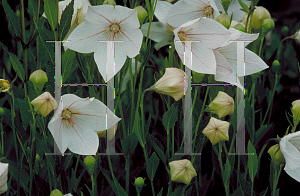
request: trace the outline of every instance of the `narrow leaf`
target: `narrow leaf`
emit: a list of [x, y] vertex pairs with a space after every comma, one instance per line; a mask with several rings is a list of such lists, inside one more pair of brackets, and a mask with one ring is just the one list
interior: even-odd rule
[[138, 141], [135, 134], [133, 133], [132, 133], [128, 135], [122, 140], [121, 141], [122, 149], [125, 156], [125, 157], [128, 156], [133, 153], [137, 145]]
[[58, 5], [55, 3], [58, 1], [52, 0], [44, 0], [44, 8], [45, 14], [49, 23], [52, 28], [52, 29], [54, 32], [57, 26], [58, 20]]
[[16, 36], [20, 38], [20, 33], [21, 35], [20, 31], [21, 27], [20, 29], [20, 21], [18, 17], [16, 15], [12, 10], [10, 6], [9, 5], [6, 0], [2, 0], [2, 4], [8, 20], [10, 24], [11, 24], [13, 29]]
[[109, 173], [110, 175], [110, 173], [104, 169], [102, 167], [101, 170], [108, 182], [111, 187], [117, 196], [127, 196], [127, 194], [115, 178], [113, 175], [113, 180], [111, 180]]
[[169, 131], [175, 124], [178, 118], [177, 110], [175, 106], [174, 107], [174, 103], [169, 109], [163, 116], [163, 120], [162, 118], [163, 124], [167, 132], [169, 132]]
[[257, 172], [258, 164], [258, 160], [255, 148], [254, 147], [251, 142], [250, 140], [248, 143], [248, 148], [247, 146], [248, 152], [248, 153], [252, 153], [248, 155], [248, 161], [249, 175], [252, 182], [254, 181], [255, 176]]
[[243, 9], [248, 15], [250, 11], [250, 10], [247, 5], [243, 2], [241, 1], [243, 0], [238, 0], [239, 3]]
[[147, 164], [146, 169], [148, 176], [151, 181], [153, 181], [154, 177], [155, 174], [159, 163], [159, 159], [155, 152], [153, 152], [152, 156], [147, 160]]
[[74, 65], [79, 65], [74, 63], [73, 64], [74, 57], [75, 59], [76, 54], [75, 52], [71, 50], [66, 50], [62, 56], [62, 82], [65, 83], [70, 76], [72, 76], [77, 67], [77, 66]]
[[74, 0], [72, 0], [65, 9], [62, 14], [60, 23], [59, 28], [59, 37], [61, 41], [64, 39], [67, 34], [69, 30], [71, 25], [72, 17], [74, 9]]

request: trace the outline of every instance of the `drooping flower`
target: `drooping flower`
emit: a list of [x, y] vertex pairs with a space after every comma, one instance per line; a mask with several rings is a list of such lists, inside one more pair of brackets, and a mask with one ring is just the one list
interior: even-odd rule
[[219, 90], [217, 97], [210, 103], [208, 107], [209, 111], [215, 114], [216, 114], [221, 118], [227, 115], [232, 115], [234, 112], [234, 102], [233, 98], [228, 95], [227, 93], [220, 91]]
[[296, 131], [298, 132], [291, 133], [281, 138], [280, 143], [280, 147], [281, 151], [283, 154], [286, 161], [286, 165], [285, 165], [284, 169], [288, 175], [299, 182], [300, 182], [300, 131]]
[[0, 163], [0, 194], [1, 194], [7, 191], [7, 184], [8, 172], [8, 168], [9, 164], [7, 163]]
[[[143, 35], [139, 28], [140, 24], [138, 19], [136, 10], [130, 9], [122, 6], [103, 5], [99, 6], [90, 6], [85, 17], [86, 21], [80, 24], [71, 34], [68, 39], [71, 42], [65, 42], [64, 46], [81, 53], [90, 53], [94, 52], [94, 58], [100, 73], [106, 82], [114, 76], [114, 73], [110, 72], [107, 73], [107, 68], [106, 64], [107, 60], [107, 44], [99, 41], [124, 41], [114, 43], [115, 55], [115, 74], [121, 69], [125, 62], [127, 56], [132, 58], [139, 54], [139, 52], [142, 42]], [[111, 55], [114, 53], [108, 53]]]
[[113, 118], [113, 123], [115, 124], [121, 119], [116, 116], [100, 101], [96, 99], [92, 98], [79, 98], [78, 96], [71, 94], [66, 94], [61, 97], [61, 100], [58, 108], [48, 125], [49, 130], [50, 130], [59, 149], [63, 154], [67, 148], [71, 151], [77, 154], [86, 155], [94, 155], [97, 151], [99, 144], [99, 139], [95, 131], [101, 131], [112, 127], [107, 127], [106, 122], [108, 118]]
[[[155, 49], [158, 50], [162, 47], [166, 45], [171, 44], [173, 40], [173, 32], [171, 32], [175, 29], [169, 25], [166, 21], [166, 16], [168, 12], [171, 8], [172, 4], [166, 1], [157, 1], [156, 9], [155, 10], [154, 14], [160, 22], [152, 22], [151, 25], [149, 34], [149, 38], [158, 43], [155, 44]], [[141, 30], [144, 36], [147, 37], [149, 23], [146, 23], [142, 25]]]
[[229, 122], [219, 120], [213, 117], [212, 116], [208, 124], [203, 131], [203, 134], [207, 136], [210, 141], [211, 141], [212, 145], [214, 145], [220, 141], [229, 140], [228, 132], [229, 126]]
[[[89, 0], [74, 0], [74, 4], [73, 9], [74, 9], [71, 22], [69, 31], [64, 39], [65, 41], [67, 38], [74, 29], [85, 20], [85, 16], [87, 12], [89, 6], [91, 6]], [[61, 17], [63, 12], [66, 8], [71, 2], [73, 0], [66, 0], [62, 1], [59, 1], [58, 20], [59, 25], [60, 23]], [[44, 12], [42, 16], [46, 18], [46, 16]]]
[[170, 169], [171, 180], [177, 182], [183, 183], [187, 185], [190, 183], [193, 177], [197, 176], [196, 170], [194, 168], [191, 162], [187, 159], [183, 159], [181, 160], [173, 161], [169, 163]]
[[7, 91], [12, 87], [8, 80], [0, 79], [0, 92], [6, 92]]
[[[239, 88], [244, 89], [241, 85], [239, 79], [238, 81], [237, 76], [240, 77], [253, 74], [268, 68], [268, 65], [257, 55], [251, 51], [245, 48], [244, 53], [244, 61], [245, 65], [244, 72], [237, 74], [237, 42], [229, 42], [225, 41], [221, 47], [215, 49], [214, 52], [216, 56], [217, 61], [217, 65], [222, 65], [224, 66], [229, 64], [233, 72], [228, 75], [225, 75], [216, 77], [216, 81], [222, 81], [237, 85]], [[248, 41], [244, 43], [246, 47], [251, 41], [257, 40], [258, 34], [252, 34], [244, 33], [233, 28], [228, 29], [232, 33], [228, 40], [234, 41], [232, 40], [241, 41]]]
[[35, 107], [34, 108], [37, 113], [38, 114], [43, 115], [45, 117], [56, 108], [58, 107], [58, 105], [56, 101], [49, 92], [45, 92], [39, 96], [32, 101], [31, 100], [31, 104]]
[[[239, 0], [232, 0], [228, 8], [227, 12], [229, 17], [231, 18], [232, 13], [233, 14], [232, 19], [240, 21], [243, 17], [245, 14], [245, 12], [240, 9], [242, 9], [238, 1]], [[218, 9], [221, 13], [225, 13], [223, 6], [219, 0], [215, 0], [216, 5]], [[248, 1], [242, 0], [243, 3], [249, 7], [251, 5], [251, 1]]]
[[[215, 75], [217, 71], [216, 58], [213, 50], [219, 47], [230, 37], [231, 33], [222, 25], [216, 21], [208, 18], [203, 17], [188, 22], [177, 28], [173, 31], [175, 35], [174, 43], [176, 51], [184, 64], [192, 70], [199, 73], [213, 74]], [[184, 59], [184, 52], [191, 50], [185, 43], [177, 41], [201, 41], [199, 42], [192, 42], [192, 67], [190, 65], [191, 58], [187, 55]], [[217, 74], [226, 75], [231, 73], [232, 71], [230, 67], [223, 64], [222, 63], [220, 69], [223, 69]]]
[[171, 25], [172, 26], [177, 27], [189, 21], [203, 17], [214, 19], [219, 15], [219, 11], [214, 1], [215, 0], [182, 0], [177, 2], [172, 6], [167, 15], [166, 18], [167, 23]]
[[184, 71], [177, 68], [166, 68], [165, 74], [151, 87], [148, 89], [150, 90], [154, 89], [156, 92], [167, 95], [171, 96], [177, 101], [183, 97], [188, 87], [188, 83], [184, 80], [185, 75]]

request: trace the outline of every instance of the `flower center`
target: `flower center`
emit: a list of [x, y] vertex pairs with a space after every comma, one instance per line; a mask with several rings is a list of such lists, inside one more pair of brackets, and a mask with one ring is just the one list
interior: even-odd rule
[[193, 41], [189, 39], [187, 37], [186, 39], [186, 34], [190, 31], [192, 30], [192, 28], [186, 31], [179, 31], [177, 34], [180, 40], [183, 41]]
[[69, 129], [69, 125], [68, 123], [72, 124], [71, 125], [72, 127], [75, 123], [75, 122], [72, 118], [72, 114], [78, 114], [81, 112], [73, 111], [68, 110], [70, 109], [64, 108], [62, 112], [61, 118], [66, 121], [67, 128]]
[[209, 18], [213, 18], [213, 14], [214, 10], [211, 6], [208, 6], [204, 8], [204, 13], [205, 17]]
[[120, 32], [120, 27], [116, 22], [114, 19], [114, 23], [112, 23], [108, 29], [103, 32], [103, 34], [107, 33], [109, 31], [111, 32], [108, 36], [107, 40], [108, 42], [111, 36], [113, 39], [114, 40], [118, 40], [118, 34], [116, 33], [119, 33], [123, 39], [123, 35], [121, 31]]

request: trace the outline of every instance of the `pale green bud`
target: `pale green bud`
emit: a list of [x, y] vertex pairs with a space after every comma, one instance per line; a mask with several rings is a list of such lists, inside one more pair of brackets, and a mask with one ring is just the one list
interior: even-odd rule
[[38, 114], [43, 115], [45, 117], [52, 111], [56, 108], [58, 107], [58, 105], [56, 101], [49, 92], [44, 92], [43, 94], [34, 99], [31, 103], [34, 107], [34, 108], [37, 113]]
[[216, 114], [221, 118], [227, 115], [232, 115], [234, 112], [234, 102], [233, 98], [228, 95], [227, 93], [220, 91], [219, 90], [218, 94], [214, 100], [209, 104], [208, 109], [210, 112]]
[[230, 25], [230, 19], [228, 15], [226, 14], [222, 14], [218, 16], [215, 20], [221, 24], [228, 29]]
[[263, 22], [262, 27], [262, 31], [265, 35], [267, 33], [274, 28], [275, 24], [273, 20], [271, 18], [267, 18], [269, 19], [265, 19]]
[[138, 6], [133, 9], [137, 11], [137, 15], [140, 23], [143, 23], [144, 20], [148, 15], [147, 11], [141, 6]]
[[50, 196], [63, 196], [62, 192], [60, 190], [56, 189], [55, 189], [51, 192]]
[[272, 68], [276, 74], [279, 70], [280, 66], [280, 62], [278, 60], [274, 60], [272, 64]]
[[92, 174], [93, 176], [94, 170], [95, 158], [93, 156], [89, 155], [86, 157], [85, 156], [84, 163], [86, 166], [87, 170], [91, 176]]
[[273, 145], [273, 146], [269, 148], [268, 153], [269, 153], [274, 164], [278, 166], [286, 161], [285, 160], [285, 159], [280, 149], [279, 144], [277, 144]]
[[134, 183], [136, 187], [137, 188], [142, 188], [144, 185], [144, 179], [141, 177], [137, 177], [139, 178], [136, 178]]
[[292, 111], [294, 123], [295, 128], [299, 123], [300, 119], [300, 99], [298, 100], [296, 100], [292, 102]]
[[113, 0], [105, 0], [103, 3], [104, 6], [106, 4], [116, 6], [116, 2]]
[[194, 168], [191, 162], [187, 159], [181, 159], [183, 160], [179, 160], [173, 161], [169, 163], [170, 169], [171, 180], [175, 182], [178, 182], [183, 183], [187, 185], [190, 183], [193, 177], [197, 176], [196, 170]]
[[258, 30], [262, 28], [262, 25], [265, 19], [271, 18], [271, 16], [268, 10], [265, 8], [261, 6], [258, 6], [254, 11], [253, 13], [251, 25], [253, 29]]
[[242, 32], [245, 32], [245, 26], [241, 24], [237, 24], [232, 28], [234, 28]]
[[46, 82], [48, 82], [48, 78], [46, 73], [42, 70], [38, 70], [34, 71], [30, 76], [29, 79], [34, 85], [36, 87], [40, 90], [41, 90]]

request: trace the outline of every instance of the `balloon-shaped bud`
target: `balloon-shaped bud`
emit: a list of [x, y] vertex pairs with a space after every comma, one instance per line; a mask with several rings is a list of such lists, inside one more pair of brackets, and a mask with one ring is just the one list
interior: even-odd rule
[[56, 189], [55, 189], [51, 192], [50, 196], [63, 196], [62, 192], [60, 190]]
[[209, 104], [208, 108], [210, 112], [216, 114], [221, 118], [227, 115], [232, 115], [234, 112], [234, 102], [233, 98], [228, 95], [227, 93], [220, 91], [219, 90], [217, 97]]
[[271, 18], [267, 18], [269, 19], [265, 19], [263, 22], [262, 27], [262, 31], [265, 35], [267, 33], [274, 28], [275, 24], [273, 20]]
[[93, 176], [94, 170], [95, 158], [93, 156], [89, 155], [86, 157], [85, 156], [84, 162], [85, 166], [86, 166], [87, 170], [91, 176], [92, 174]]
[[253, 29], [258, 30], [260, 30], [265, 19], [271, 18], [271, 16], [268, 10], [265, 8], [261, 6], [258, 6], [254, 11], [253, 13], [251, 25]]
[[206, 135], [213, 145], [221, 141], [229, 140], [228, 130], [229, 128], [229, 122], [219, 120], [213, 117], [212, 116], [208, 124], [203, 131], [203, 134]]
[[218, 16], [215, 20], [221, 24], [226, 28], [228, 29], [230, 25], [230, 19], [228, 15], [226, 14], [222, 14]]
[[183, 183], [187, 185], [190, 183], [193, 177], [197, 176], [196, 170], [194, 168], [191, 162], [187, 159], [185, 159], [181, 160], [173, 161], [169, 163], [170, 169], [171, 180], [177, 182]]
[[40, 90], [42, 90], [42, 87], [43, 89], [45, 83], [48, 82], [48, 78], [46, 73], [42, 70], [38, 70], [34, 71], [30, 76], [29, 79], [34, 85], [34, 86]]
[[57, 107], [58, 107], [58, 105], [56, 101], [49, 92], [44, 92], [43, 94], [34, 99], [31, 103], [34, 107], [34, 108], [37, 113], [38, 114], [43, 115], [45, 117], [52, 111]]
[[278, 166], [286, 161], [285, 160], [285, 159], [280, 149], [280, 148], [279, 144], [277, 144], [273, 145], [273, 146], [269, 148], [268, 153], [269, 153], [274, 164]]
[[240, 24], [236, 24], [233, 28], [234, 28], [242, 32], [245, 32], [245, 26], [244, 25], [239, 23]]
[[148, 15], [147, 11], [141, 6], [138, 6], [133, 9], [137, 11], [137, 15], [140, 23], [143, 23], [144, 20]]
[[275, 73], [278, 73], [280, 66], [280, 62], [278, 60], [274, 60], [272, 64], [272, 68]]
[[291, 111], [292, 110], [294, 125], [295, 127], [299, 124], [300, 120], [300, 99], [298, 100], [296, 100], [292, 102], [292, 107]]

